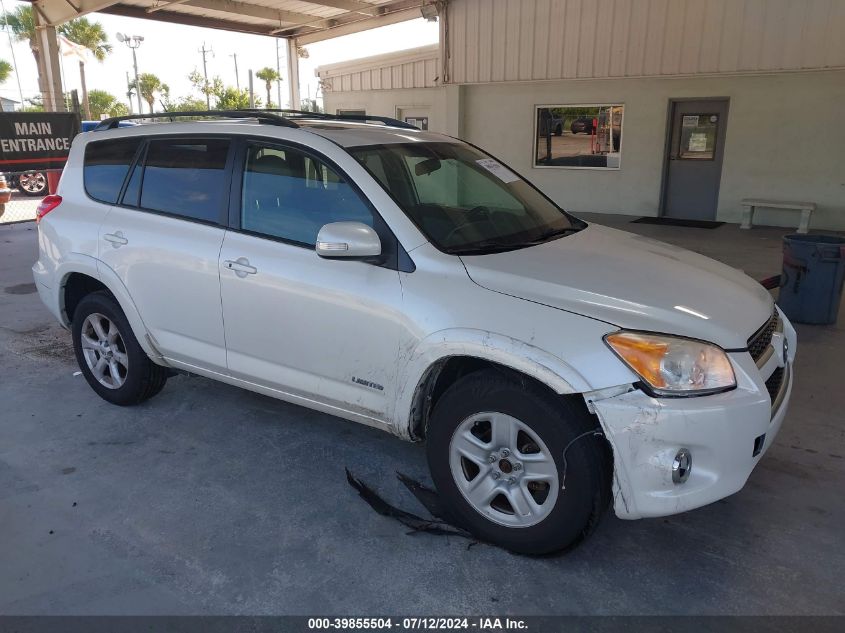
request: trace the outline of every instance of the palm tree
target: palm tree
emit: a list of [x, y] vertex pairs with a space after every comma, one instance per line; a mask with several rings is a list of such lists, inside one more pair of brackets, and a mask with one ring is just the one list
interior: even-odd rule
[[270, 67], [265, 67], [256, 72], [256, 77], [261, 80], [265, 81], [267, 96], [267, 107], [270, 108], [271, 98], [272, 82], [281, 80], [281, 78], [276, 70]]
[[[89, 50], [98, 61], [103, 61], [112, 48], [101, 25], [82, 17], [59, 26], [56, 30], [70, 41]], [[16, 40], [28, 42], [36, 62], [36, 66], [40, 68], [40, 60], [41, 52], [37, 40], [35, 22], [32, 5], [18, 5], [13, 12], [6, 14], [6, 24], [11, 30]], [[41, 77], [39, 72], [39, 86], [42, 93], [48, 91], [45, 78]]]
[[138, 89], [142, 97], [147, 103], [150, 109], [151, 114], [154, 110], [154, 106], [156, 94], [167, 96], [169, 93], [169, 87], [164, 83], [155, 75], [151, 73], [141, 73], [138, 78]]
[[5, 82], [9, 77], [13, 70], [13, 67], [8, 61], [0, 59], [0, 83]]
[[[36, 66], [40, 68], [40, 48], [37, 42], [35, 25], [33, 11], [31, 5], [18, 5], [12, 13], [5, 13], [5, 25], [10, 28], [14, 37], [18, 41], [28, 41], [32, 53], [36, 61]], [[45, 92], [45, 88], [44, 79], [39, 75], [39, 86], [42, 92]]]
[[92, 119], [97, 120], [104, 116], [118, 116], [128, 114], [128, 108], [113, 95], [103, 90], [97, 89], [93, 89], [88, 92], [90, 111], [90, 115]]

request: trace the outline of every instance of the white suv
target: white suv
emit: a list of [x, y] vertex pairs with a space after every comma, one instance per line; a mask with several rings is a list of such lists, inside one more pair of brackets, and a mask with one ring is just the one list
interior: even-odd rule
[[796, 333], [763, 287], [739, 271], [694, 253], [574, 218], [501, 162], [469, 144], [392, 121], [377, 124], [328, 116], [240, 112], [241, 120], [189, 121], [100, 130], [76, 137], [56, 196], [47, 196], [39, 210], [40, 257], [33, 269], [40, 297], [72, 335], [79, 366], [94, 391], [113, 404], [133, 405], [158, 393], [174, 370], [188, 371], [388, 431], [406, 440], [425, 441], [432, 477], [454, 521], [484, 539], [523, 553], [544, 553], [572, 546], [590, 533], [611, 501], [618, 517], [629, 519], [679, 513], [738, 492], [775, 436], [788, 409]]

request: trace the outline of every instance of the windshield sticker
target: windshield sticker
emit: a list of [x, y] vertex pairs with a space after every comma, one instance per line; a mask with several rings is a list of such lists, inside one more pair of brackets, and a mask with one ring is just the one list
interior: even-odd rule
[[505, 183], [511, 183], [519, 180], [519, 176], [494, 159], [490, 158], [477, 160], [476, 163], [491, 173]]

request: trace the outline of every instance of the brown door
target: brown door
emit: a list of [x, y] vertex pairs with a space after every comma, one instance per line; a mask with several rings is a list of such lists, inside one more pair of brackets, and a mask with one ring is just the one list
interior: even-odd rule
[[714, 220], [716, 216], [728, 111], [728, 100], [696, 100], [673, 101], [669, 126], [669, 141], [662, 215], [666, 217], [697, 220]]

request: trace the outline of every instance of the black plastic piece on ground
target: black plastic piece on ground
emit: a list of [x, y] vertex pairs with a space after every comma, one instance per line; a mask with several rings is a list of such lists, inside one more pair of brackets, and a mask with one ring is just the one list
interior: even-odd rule
[[432, 534], [448, 536], [456, 536], [472, 540], [476, 540], [470, 533], [460, 528], [455, 527], [441, 518], [442, 511], [436, 492], [400, 473], [397, 473], [398, 478], [420, 501], [435, 517], [431, 519], [426, 519], [409, 512], [400, 509], [388, 503], [372, 489], [346, 469], [346, 475], [348, 483], [357, 490], [359, 494], [378, 514], [395, 519], [412, 530], [408, 533], [425, 532]]

